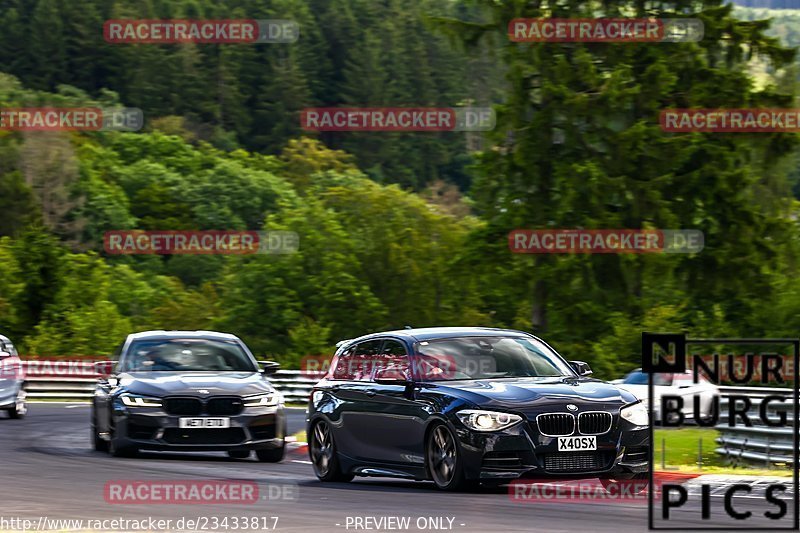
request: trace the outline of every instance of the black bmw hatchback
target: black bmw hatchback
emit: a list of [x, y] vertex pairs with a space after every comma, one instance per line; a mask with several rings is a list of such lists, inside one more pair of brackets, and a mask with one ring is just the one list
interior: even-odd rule
[[349, 481], [355, 476], [389, 476], [433, 481], [439, 489], [458, 490], [481, 482], [496, 484], [522, 477], [599, 478], [606, 484], [619, 480], [644, 479], [648, 476], [649, 438], [647, 409], [631, 393], [590, 377], [591, 371], [584, 362], [567, 362], [543, 341], [525, 332], [480, 328], [428, 328], [373, 334], [341, 343], [326, 375], [312, 390], [308, 412], [307, 425], [310, 457], [317, 477], [324, 481]]
[[[245, 344], [234, 335], [205, 331], [152, 331], [130, 335], [117, 350], [114, 371], [100, 379], [94, 393], [92, 415], [92, 436], [95, 449], [117, 456], [130, 455], [140, 450], [203, 451], [223, 451], [235, 458], [247, 458], [253, 450], [261, 461], [278, 463], [284, 456], [285, 417], [283, 397], [268, 381], [267, 376], [277, 370], [277, 363], [267, 363], [263, 371]], [[98, 371], [105, 374], [104, 365], [98, 365]]]

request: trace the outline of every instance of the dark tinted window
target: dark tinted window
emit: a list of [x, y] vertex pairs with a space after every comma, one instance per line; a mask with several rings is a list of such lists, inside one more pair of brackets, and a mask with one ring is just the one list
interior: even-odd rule
[[255, 364], [235, 341], [199, 339], [159, 339], [134, 341], [129, 348], [122, 366], [122, 370], [143, 372], [154, 371], [239, 371], [254, 372], [258, 370]]
[[387, 356], [396, 357], [407, 357], [407, 352], [404, 345], [400, 342], [392, 339], [387, 339], [384, 343], [382, 350], [382, 353]]
[[575, 375], [567, 363], [544, 344], [535, 339], [527, 337], [505, 337], [486, 336], [482, 337], [457, 337], [420, 342], [415, 370], [420, 379], [433, 381], [473, 379], [486, 379], [524, 377], [554, 377]]
[[410, 363], [408, 355], [404, 345], [396, 340], [388, 339], [385, 340], [382, 348], [380, 357], [374, 362], [372, 375], [373, 379], [378, 371], [382, 369], [389, 369], [404, 374], [408, 377], [411, 377], [410, 368]]
[[381, 352], [382, 340], [372, 340], [360, 343], [348, 349], [339, 356], [338, 361], [333, 373], [333, 379], [338, 380], [365, 381], [370, 380], [375, 366], [382, 358]]
[[356, 345], [355, 352], [356, 357], [361, 358], [376, 357], [380, 352], [381, 347], [382, 343], [382, 340], [373, 340], [360, 343]]

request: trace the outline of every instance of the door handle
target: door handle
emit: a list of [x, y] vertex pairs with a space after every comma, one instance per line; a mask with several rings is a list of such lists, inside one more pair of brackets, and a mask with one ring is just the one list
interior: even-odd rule
[[374, 397], [376, 393], [374, 392], [376, 391], [369, 390], [365, 392], [366, 395], [370, 397]]

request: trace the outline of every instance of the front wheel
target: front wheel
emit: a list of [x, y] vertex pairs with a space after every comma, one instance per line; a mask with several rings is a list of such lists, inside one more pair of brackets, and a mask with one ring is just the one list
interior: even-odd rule
[[426, 448], [426, 465], [430, 476], [438, 489], [449, 491], [458, 491], [474, 487], [479, 483], [465, 478], [460, 450], [455, 436], [446, 424], [438, 424], [429, 432]]
[[346, 474], [341, 471], [333, 437], [330, 427], [326, 421], [321, 420], [314, 424], [310, 435], [308, 448], [310, 457], [316, 476], [322, 481], [328, 482], [339, 481], [348, 482], [352, 480], [354, 476], [350, 474]]
[[12, 419], [19, 419], [24, 418], [27, 413], [27, 405], [26, 400], [27, 396], [26, 391], [21, 387], [19, 391], [18, 391], [14, 406], [8, 410], [9, 417]]
[[260, 462], [277, 463], [283, 460], [285, 453], [285, 443], [282, 443], [279, 448], [269, 449], [256, 450], [256, 456]]
[[101, 437], [97, 430], [97, 422], [96, 413], [93, 412], [92, 416], [91, 431], [91, 437], [93, 445], [95, 451], [104, 452], [108, 452], [108, 442]]
[[114, 457], [133, 457], [138, 453], [138, 449], [134, 447], [124, 446], [120, 445], [119, 440], [116, 436], [116, 428], [112, 429], [110, 440], [108, 443], [108, 453]]

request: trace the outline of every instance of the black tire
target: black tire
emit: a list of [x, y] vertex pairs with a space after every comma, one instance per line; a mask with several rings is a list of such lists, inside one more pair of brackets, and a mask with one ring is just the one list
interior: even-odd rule
[[93, 412], [92, 416], [91, 429], [91, 438], [93, 443], [93, 447], [95, 451], [107, 453], [108, 451], [108, 441], [101, 438], [97, 430], [96, 414]]
[[438, 423], [432, 427], [426, 440], [426, 450], [425, 461], [428, 474], [438, 489], [446, 491], [461, 491], [476, 488], [480, 483], [476, 480], [469, 480], [465, 478], [462, 456], [456, 437], [446, 424]]
[[248, 459], [252, 453], [248, 450], [237, 450], [235, 451], [228, 451], [227, 454], [230, 458], [237, 459]]
[[308, 444], [309, 456], [313, 466], [315, 474], [322, 482], [349, 482], [355, 477], [351, 474], [342, 472], [340, 466], [332, 433], [330, 427], [327, 422], [323, 420], [319, 420], [313, 426], [308, 438], [309, 442]]
[[26, 400], [27, 396], [26, 392], [24, 388], [20, 388], [18, 392], [15, 405], [11, 408], [7, 410], [10, 419], [21, 419], [25, 417], [27, 413], [27, 405]]
[[260, 462], [277, 463], [282, 461], [285, 455], [285, 443], [283, 443], [279, 448], [269, 449], [256, 450], [256, 456]]
[[116, 438], [116, 433], [115, 429], [111, 432], [111, 437], [108, 443], [108, 452], [111, 456], [116, 457], [133, 457], [138, 453], [138, 449], [134, 447], [125, 446], [121, 446], [118, 441], [120, 440]]
[[616, 495], [623, 494], [631, 494], [633, 495], [642, 493], [647, 490], [649, 483], [649, 473], [639, 473], [637, 474], [625, 474], [608, 477], [600, 478], [600, 481], [607, 493]]

